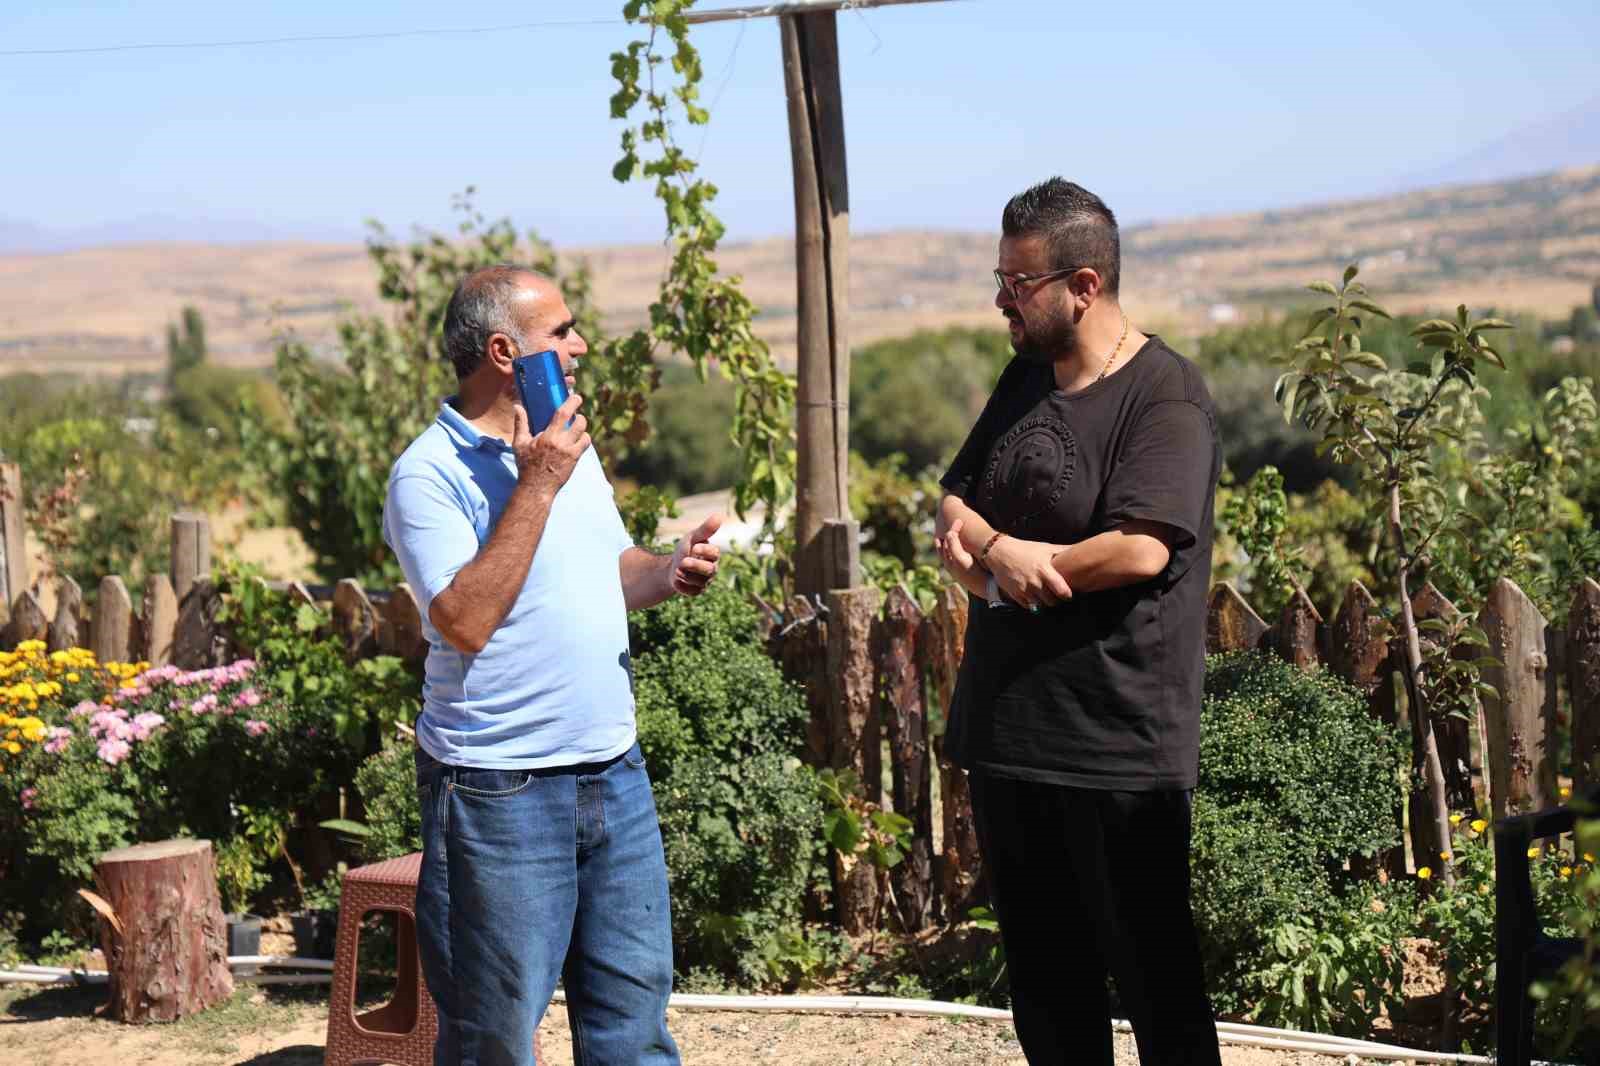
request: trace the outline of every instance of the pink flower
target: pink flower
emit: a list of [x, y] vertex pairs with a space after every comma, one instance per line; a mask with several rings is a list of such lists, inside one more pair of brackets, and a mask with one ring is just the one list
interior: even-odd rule
[[175, 699], [169, 701], [169, 709], [175, 711], [180, 709], [183, 705], [181, 700]]
[[318, 734], [316, 727], [308, 727], [305, 731], [305, 736], [309, 738], [315, 738]]
[[34, 787], [23, 788], [20, 794], [20, 799], [21, 805], [24, 810], [31, 810], [34, 806], [34, 800], [38, 793], [38, 789]]
[[134, 739], [141, 741], [147, 740], [154, 730], [165, 723], [165, 717], [156, 712], [145, 712], [135, 717], [131, 725]]
[[127, 757], [131, 752], [131, 747], [125, 740], [108, 738], [100, 741], [97, 751], [99, 757], [109, 765], [115, 765]]
[[50, 754], [58, 754], [68, 746], [72, 737], [72, 731], [63, 727], [53, 727], [49, 734], [50, 739], [44, 745], [45, 751]]
[[90, 715], [101, 709], [99, 704], [92, 700], [85, 700], [80, 702], [69, 711], [69, 717], [82, 717]]
[[233, 698], [233, 707], [256, 707], [263, 701], [260, 695], [253, 687], [242, 691]]
[[147, 684], [141, 684], [133, 691], [140, 697], [144, 697], [149, 696], [152, 692], [151, 686]]
[[253, 737], [258, 737], [267, 732], [270, 727], [266, 722], [253, 719], [245, 721], [245, 728], [247, 733]]
[[218, 705], [218, 700], [215, 693], [209, 693], [197, 699], [191, 704], [190, 709], [193, 713], [204, 714], [217, 709]]

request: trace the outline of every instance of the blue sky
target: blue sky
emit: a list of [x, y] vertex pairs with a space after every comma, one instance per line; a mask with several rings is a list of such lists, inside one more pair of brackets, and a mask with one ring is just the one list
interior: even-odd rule
[[[1294, 204], [1383, 191], [1520, 127], [1594, 102], [1600, 91], [1593, 55], [1600, 33], [1600, 3], [1431, 2], [1066, 4], [1060, 0], [964, 0], [839, 14], [854, 228], [993, 228], [1006, 196], [1038, 178], [1060, 172], [1101, 193], [1126, 222]], [[150, 215], [171, 219], [172, 236], [192, 236], [202, 221], [223, 238], [255, 224], [284, 235], [348, 236], [373, 216], [397, 228], [448, 223], [451, 194], [473, 184], [486, 214], [508, 214], [562, 244], [632, 242], [660, 235], [659, 213], [646, 185], [617, 186], [609, 177], [620, 127], [608, 118], [609, 55], [634, 32], [619, 22], [473, 35], [76, 55], [0, 56], [0, 122], [10, 149], [0, 175], [0, 218], [69, 230]], [[0, 51], [618, 18], [622, 0], [317, 3], [299, 0], [249, 5], [112, 1], [0, 4]], [[787, 233], [793, 219], [777, 24], [767, 19], [697, 27], [714, 121], [685, 139], [723, 193], [718, 203], [734, 238]]]

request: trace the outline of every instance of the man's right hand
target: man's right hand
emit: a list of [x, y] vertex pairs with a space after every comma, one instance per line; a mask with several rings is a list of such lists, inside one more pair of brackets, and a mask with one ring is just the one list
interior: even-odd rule
[[569, 479], [578, 461], [591, 442], [585, 417], [576, 413], [583, 399], [574, 392], [557, 410], [547, 427], [536, 435], [530, 433], [526, 411], [520, 404], [513, 406], [514, 424], [512, 445], [519, 472], [519, 483], [552, 497]]
[[1072, 595], [1069, 585], [1051, 561], [1062, 549], [1061, 545], [1002, 536], [991, 547], [986, 564], [1001, 591], [1011, 600], [1021, 606], [1031, 608], [1057, 605], [1070, 599]]

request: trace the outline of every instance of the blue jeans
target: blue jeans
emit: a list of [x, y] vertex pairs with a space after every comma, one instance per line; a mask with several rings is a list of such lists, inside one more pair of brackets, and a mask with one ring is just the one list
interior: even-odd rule
[[566, 991], [576, 1066], [678, 1066], [679, 1054], [664, 1022], [672, 981], [672, 949], [667, 877], [656, 810], [643, 758], [636, 743], [625, 755], [605, 763], [536, 770], [477, 770], [441, 764], [419, 748], [415, 754], [425, 850], [415, 909], [425, 979], [440, 1012], [435, 1066], [531, 1066], [533, 1038], [560, 976]]

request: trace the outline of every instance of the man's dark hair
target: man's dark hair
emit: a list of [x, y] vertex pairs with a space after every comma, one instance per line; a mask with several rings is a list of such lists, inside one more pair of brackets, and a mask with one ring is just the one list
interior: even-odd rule
[[522, 343], [520, 330], [514, 316], [513, 301], [521, 286], [521, 280], [533, 273], [528, 268], [512, 264], [501, 263], [480, 268], [467, 275], [456, 287], [447, 307], [442, 329], [444, 354], [453, 365], [459, 380], [470, 376], [482, 362], [489, 339], [496, 333], [504, 334]]
[[1100, 275], [1105, 293], [1114, 297], [1118, 295], [1120, 280], [1120, 244], [1118, 227], [1114, 214], [1100, 198], [1082, 187], [1057, 176], [1035, 185], [1011, 198], [1002, 214], [1002, 232], [1005, 237], [1038, 237], [1044, 240], [1050, 269], [1091, 267]]

